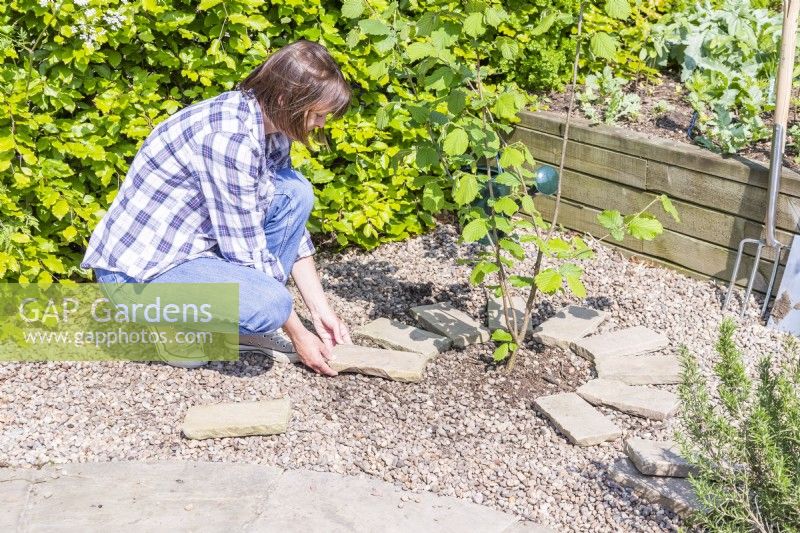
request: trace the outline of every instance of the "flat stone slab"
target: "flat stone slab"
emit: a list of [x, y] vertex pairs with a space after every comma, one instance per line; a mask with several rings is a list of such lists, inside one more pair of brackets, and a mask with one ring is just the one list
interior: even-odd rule
[[673, 355], [642, 355], [638, 356], [612, 356], [595, 359], [595, 367], [599, 378], [621, 381], [631, 385], [664, 384], [670, 384], [679, 383], [681, 370], [678, 358]]
[[27, 500], [32, 487], [31, 482], [21, 476], [17, 479], [10, 477], [6, 480], [2, 479], [2, 470], [0, 470], [0, 496], [2, 503], [0, 506], [0, 531], [9, 532], [14, 532], [22, 530], [19, 526], [24, 523]]
[[676, 394], [651, 387], [628, 385], [619, 381], [604, 379], [593, 379], [579, 387], [576, 392], [587, 401], [594, 405], [604, 405], [632, 415], [658, 420], [664, 420], [674, 415], [679, 407], [679, 400]]
[[685, 479], [670, 477], [655, 477], [642, 475], [628, 458], [623, 458], [616, 461], [609, 470], [609, 477], [621, 485], [631, 488], [636, 494], [652, 502], [660, 505], [678, 514], [684, 515], [699, 508], [699, 503], [689, 482]]
[[347, 477], [328, 473], [288, 470], [283, 474], [282, 479], [269, 501], [269, 512], [253, 524], [254, 531], [335, 531], [339, 532], [416, 531], [428, 532], [439, 531], [485, 531], [501, 532], [518, 522], [517, 518], [463, 500], [426, 493], [416, 494], [414, 500], [402, 502], [403, 493], [388, 483], [368, 478]]
[[0, 531], [70, 531], [93, 532], [118, 531], [225, 531], [248, 532], [275, 531], [334, 532], [415, 531], [474, 531], [480, 533], [499, 533], [507, 531], [536, 531], [531, 523], [520, 523], [523, 529], [514, 529], [519, 521], [515, 516], [459, 499], [427, 493], [410, 494], [380, 480], [298, 469], [286, 471], [273, 467], [253, 464], [161, 461], [153, 463], [138, 462], [86, 463], [46, 466], [40, 470], [20, 468], [0, 468], [0, 494], [11, 497], [0, 506]]
[[503, 530], [503, 533], [556, 533], [553, 529], [539, 525], [535, 523], [526, 521], [520, 521]]
[[667, 348], [669, 342], [667, 337], [646, 327], [636, 326], [580, 339], [572, 342], [571, 347], [574, 352], [590, 361], [601, 357], [637, 355]]
[[385, 348], [419, 353], [431, 357], [449, 349], [453, 342], [446, 337], [394, 320], [381, 317], [359, 328], [352, 333], [354, 337], [373, 341]]
[[455, 347], [463, 348], [468, 345], [486, 342], [490, 339], [491, 333], [488, 328], [484, 327], [470, 316], [446, 303], [439, 303], [430, 305], [417, 306], [410, 309], [410, 313], [424, 328], [449, 338]]
[[621, 430], [610, 420], [575, 393], [560, 393], [535, 399], [535, 406], [574, 444], [581, 446], [588, 446], [619, 438], [622, 434]]
[[356, 345], [338, 344], [332, 349], [332, 359], [328, 361], [329, 366], [337, 372], [359, 373], [402, 382], [418, 382], [422, 380], [425, 367], [429, 359], [426, 355], [413, 352], [375, 348]]
[[679, 453], [677, 444], [672, 441], [655, 441], [635, 438], [625, 440], [625, 451], [629, 458], [641, 473], [650, 476], [680, 477], [685, 478], [691, 473], [696, 472], [696, 468], [689, 464]]
[[289, 399], [283, 399], [249, 402], [231, 402], [215, 404], [194, 406], [189, 409], [184, 420], [182, 431], [187, 438], [194, 439], [203, 439], [225, 437], [238, 437], [258, 435], [271, 435], [283, 433], [287, 430], [291, 409]]
[[[502, 297], [496, 297], [491, 293], [487, 300], [487, 324], [491, 332], [498, 329], [507, 330], [503, 308]], [[524, 320], [525, 314], [524, 312], [525, 308], [526, 300], [519, 296], [511, 296], [511, 309], [508, 309], [512, 318], [516, 322], [518, 328]], [[533, 332], [533, 326], [530, 320], [527, 329], [528, 332]]]
[[568, 349], [573, 342], [594, 332], [608, 316], [606, 312], [580, 306], [567, 306], [535, 328], [533, 338], [544, 345]]

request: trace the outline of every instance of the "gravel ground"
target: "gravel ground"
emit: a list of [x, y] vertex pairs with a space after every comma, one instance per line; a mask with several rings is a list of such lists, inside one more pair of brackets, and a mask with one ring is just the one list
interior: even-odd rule
[[[403, 488], [465, 498], [554, 527], [557, 531], [673, 531], [682, 524], [673, 514], [642, 501], [606, 478], [607, 467], [622, 454], [622, 441], [586, 448], [573, 447], [532, 409], [535, 396], [573, 389], [593, 376], [589, 364], [574, 355], [530, 343], [511, 375], [486, 363], [492, 349], [487, 345], [443, 353], [429, 365], [426, 379], [420, 384], [402, 384], [350, 374], [327, 380], [296, 366], [272, 365], [252, 354], [235, 363], [215, 363], [199, 370], [185, 370], [154, 363], [0, 363], [0, 466], [37, 466], [49, 463], [169, 459], [246, 462], [375, 476]], [[456, 266], [456, 258], [470, 252], [470, 247], [456, 245], [456, 228], [444, 224], [431, 233], [402, 243], [387, 244], [369, 253], [353, 251], [338, 255], [319, 254], [317, 259], [331, 303], [352, 328], [383, 315], [408, 321], [408, 307], [443, 300], [484, 319], [484, 290], [467, 285], [468, 266]], [[586, 265], [587, 304], [612, 312], [604, 330], [641, 324], [667, 333], [674, 345], [685, 344], [710, 368], [723, 288], [627, 258], [601, 246], [596, 259]], [[295, 405], [289, 431], [281, 436], [192, 441], [181, 438], [179, 427], [188, 407], [197, 403], [264, 399], [288, 395]], [[757, 323], [754, 302], [750, 320], [742, 323], [737, 337], [751, 357], [777, 350], [781, 338]], [[669, 438], [674, 423], [652, 422], [604, 410], [623, 430], [626, 437]], [[538, 322], [572, 299], [557, 297], [541, 303], [535, 317]]]

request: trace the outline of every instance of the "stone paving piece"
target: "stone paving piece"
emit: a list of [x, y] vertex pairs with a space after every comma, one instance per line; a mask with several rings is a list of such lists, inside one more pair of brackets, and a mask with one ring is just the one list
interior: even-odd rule
[[659, 350], [667, 347], [669, 342], [666, 336], [642, 326], [636, 326], [576, 340], [571, 345], [572, 351], [590, 361], [594, 361], [596, 358], [614, 356], [632, 356]]
[[609, 477], [621, 485], [631, 488], [638, 496], [660, 505], [678, 514], [684, 515], [700, 506], [688, 480], [674, 477], [657, 477], [647, 476], [639, 472], [632, 462], [626, 458], [620, 458], [609, 468]]
[[426, 329], [447, 337], [453, 341], [453, 347], [463, 348], [468, 345], [486, 342], [490, 339], [491, 333], [487, 328], [481, 325], [470, 316], [447, 303], [438, 303], [430, 305], [417, 306], [410, 309], [412, 316]]
[[422, 380], [425, 367], [429, 359], [426, 355], [413, 352], [375, 348], [356, 345], [339, 344], [334, 347], [332, 353], [333, 357], [328, 363], [331, 368], [338, 372], [348, 372], [364, 374], [402, 382], [418, 382]]
[[419, 531], [423, 532], [446, 531], [458, 532], [465, 531], [501, 532], [518, 522], [515, 517], [455, 498], [438, 496], [425, 492], [414, 494], [418, 498], [404, 502], [400, 499], [405, 494], [386, 482], [370, 478], [347, 477], [330, 473], [287, 470], [270, 498], [269, 512], [253, 524], [253, 531], [297, 531], [300, 523], [302, 531], [321, 531], [396, 532]]
[[572, 305], [564, 308], [535, 328], [533, 338], [544, 345], [569, 349], [571, 343], [596, 331], [602, 322], [608, 317], [608, 313], [585, 307]]
[[[503, 312], [502, 297], [496, 297], [490, 293], [487, 300], [487, 323], [490, 331], [494, 331], [498, 329], [506, 330], [505, 317]], [[510, 312], [516, 321], [517, 327], [523, 322], [525, 314], [524, 312], [526, 300], [519, 296], [511, 296], [511, 307]], [[528, 332], [533, 332], [533, 325], [530, 320], [527, 328]]]
[[637, 438], [631, 438], [625, 440], [625, 450], [627, 455], [641, 473], [649, 476], [686, 477], [697, 470], [690, 464], [679, 454], [678, 445], [672, 441], [656, 441]]
[[12, 479], [4, 480], [2, 477], [2, 472], [0, 469], [0, 501], [2, 501], [2, 505], [0, 505], [0, 531], [9, 532], [18, 531], [18, 525], [22, 523], [25, 515], [25, 504], [29, 497], [29, 492], [31, 488], [30, 482], [25, 479]]
[[194, 439], [201, 439], [225, 437], [237, 437], [259, 435], [271, 435], [284, 433], [287, 429], [291, 413], [291, 406], [288, 398], [281, 399], [249, 402], [231, 402], [194, 406], [189, 409], [184, 420], [182, 431], [187, 438]]
[[604, 379], [593, 379], [579, 387], [576, 392], [587, 401], [595, 405], [605, 405], [626, 413], [655, 420], [664, 420], [674, 415], [679, 406], [679, 401], [677, 396], [671, 392], [644, 386], [631, 386], [619, 381]]
[[449, 349], [453, 342], [446, 337], [394, 320], [382, 317], [372, 321], [354, 331], [353, 336], [358, 338], [371, 340], [385, 348], [419, 353], [431, 357]]
[[[123, 531], [236, 531], [261, 512], [265, 496], [272, 492], [282, 471], [274, 467], [229, 463], [184, 463], [172, 461], [153, 462], [77, 463], [47, 466], [40, 471], [41, 478], [30, 481], [28, 497], [23, 500], [24, 513], [17, 522], [6, 522], [0, 513], [0, 531], [67, 531], [84, 532]], [[28, 468], [0, 469], [0, 478], [25, 476]]]
[[680, 382], [680, 364], [678, 358], [673, 355], [642, 355], [638, 356], [612, 356], [600, 358], [595, 361], [595, 367], [599, 378], [617, 380], [632, 385], [663, 384], [674, 384]]
[[503, 530], [502, 533], [556, 533], [553, 529], [528, 521], [519, 521]]
[[535, 524], [520, 522], [515, 516], [459, 499], [427, 493], [412, 494], [380, 480], [299, 469], [286, 471], [270, 466], [238, 463], [158, 461], [154, 462], [121, 462], [50, 465], [39, 470], [20, 468], [0, 468], [0, 496], [11, 496], [0, 507], [0, 531], [70, 531], [93, 532], [116, 531], [227, 531], [256, 532], [267, 531], [342, 532], [467, 531], [481, 533], [536, 532]]
[[600, 412], [575, 393], [560, 393], [535, 399], [535, 406], [563, 433], [574, 444], [585, 446], [595, 445], [605, 441], [619, 438], [622, 434], [621, 430]]

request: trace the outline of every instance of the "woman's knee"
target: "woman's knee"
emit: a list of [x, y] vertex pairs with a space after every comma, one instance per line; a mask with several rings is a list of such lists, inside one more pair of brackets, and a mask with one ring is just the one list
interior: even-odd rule
[[270, 332], [278, 329], [285, 324], [291, 314], [293, 306], [292, 296], [284, 286], [271, 279], [275, 283], [268, 283], [256, 288], [241, 288], [240, 299], [240, 307], [241, 311], [240, 324], [242, 328], [251, 332]]
[[294, 169], [287, 167], [278, 171], [279, 180], [276, 184], [279, 193], [285, 194], [293, 204], [303, 211], [310, 213], [313, 208], [314, 202], [314, 193], [313, 186], [301, 173]]

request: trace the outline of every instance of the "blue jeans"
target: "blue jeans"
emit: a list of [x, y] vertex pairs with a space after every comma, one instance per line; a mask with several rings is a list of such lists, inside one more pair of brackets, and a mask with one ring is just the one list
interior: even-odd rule
[[[286, 322], [292, 310], [293, 300], [284, 283], [254, 268], [231, 263], [220, 257], [203, 257], [186, 261], [154, 277], [147, 283], [223, 283], [239, 283], [239, 334], [247, 334], [275, 331]], [[290, 275], [314, 200], [313, 187], [303, 175], [289, 167], [276, 172], [276, 192], [264, 222], [268, 248], [280, 261], [286, 274]], [[137, 283], [142, 282], [123, 273], [94, 268], [97, 283]]]

